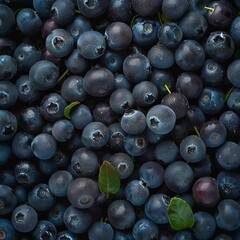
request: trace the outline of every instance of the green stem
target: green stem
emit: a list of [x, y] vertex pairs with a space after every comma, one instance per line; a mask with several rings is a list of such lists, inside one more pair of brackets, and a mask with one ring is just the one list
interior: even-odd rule
[[78, 14], [82, 13], [78, 10], [73, 11], [77, 14]]
[[60, 77], [58, 80], [58, 82], [60, 82], [69, 74], [69, 70], [67, 69]]
[[158, 15], [158, 19], [161, 24], [163, 24], [163, 22], [161, 16], [160, 11], [157, 12]]
[[231, 93], [235, 87], [234, 85], [230, 90], [229, 88], [229, 90], [225, 95], [224, 99], [226, 102], [229, 97]]
[[169, 94], [171, 94], [171, 90], [169, 88], [167, 84], [164, 84], [164, 88], [168, 91]]
[[204, 9], [210, 11], [214, 11], [214, 8], [209, 7], [205, 6]]
[[139, 16], [137, 15], [135, 15], [132, 19], [132, 20], [130, 24], [130, 28], [132, 28], [134, 20]]
[[200, 138], [200, 133], [197, 127], [198, 126], [194, 126], [194, 129], [198, 137]]

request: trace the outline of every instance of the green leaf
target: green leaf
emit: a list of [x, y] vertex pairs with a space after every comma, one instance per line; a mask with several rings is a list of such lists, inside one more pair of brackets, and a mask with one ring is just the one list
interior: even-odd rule
[[109, 195], [109, 193], [114, 194], [118, 192], [120, 188], [120, 179], [119, 174], [112, 164], [111, 163], [107, 161], [103, 161], [103, 162], [100, 168], [98, 178], [98, 182], [99, 188], [102, 193], [106, 194], [107, 198]]
[[75, 107], [75, 106], [80, 104], [80, 102], [76, 101], [74, 102], [73, 102], [67, 106], [65, 107], [64, 112], [64, 116], [69, 119], [71, 119], [71, 118], [70, 114], [73, 107]]
[[174, 196], [171, 200], [167, 210], [168, 215], [168, 219], [171, 226], [174, 230], [182, 230], [193, 226], [194, 222], [194, 217], [193, 212], [191, 208], [183, 199], [175, 197]]

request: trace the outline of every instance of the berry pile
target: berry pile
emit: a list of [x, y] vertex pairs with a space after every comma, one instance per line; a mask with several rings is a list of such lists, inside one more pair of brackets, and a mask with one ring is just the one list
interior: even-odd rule
[[234, 0], [4, 0], [0, 0], [0, 214], [0, 239], [9, 240], [179, 240], [240, 240], [240, 40], [240, 0]]

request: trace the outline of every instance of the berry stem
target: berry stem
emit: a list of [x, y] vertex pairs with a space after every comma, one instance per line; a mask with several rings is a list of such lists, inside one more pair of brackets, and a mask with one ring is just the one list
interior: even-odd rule
[[76, 14], [80, 14], [81, 13], [80, 10], [76, 10], [74, 11]]
[[164, 88], [166, 89], [169, 94], [171, 94], [171, 90], [169, 88], [167, 84], [164, 84]]
[[229, 90], [225, 95], [224, 99], [226, 102], [229, 97], [235, 86], [234, 86], [230, 89]]
[[139, 16], [137, 15], [135, 15], [132, 19], [130, 24], [130, 28], [132, 28], [134, 20]]
[[209, 7], [205, 6], [204, 9], [210, 11], [214, 11], [214, 8]]
[[67, 69], [60, 77], [58, 80], [58, 82], [60, 82], [69, 74], [69, 70]]
[[194, 130], [195, 130], [197, 136], [200, 138], [200, 133], [197, 127], [198, 126], [194, 126]]

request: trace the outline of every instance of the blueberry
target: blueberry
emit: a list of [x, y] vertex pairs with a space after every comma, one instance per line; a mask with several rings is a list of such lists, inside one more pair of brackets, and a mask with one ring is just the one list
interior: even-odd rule
[[71, 121], [64, 119], [63, 119], [55, 122], [52, 128], [52, 134], [56, 141], [57, 140], [59, 142], [66, 142], [70, 139], [71, 139], [74, 133], [74, 127]]
[[192, 228], [194, 233], [195, 238], [198, 240], [205, 240], [212, 239], [213, 236], [216, 230], [216, 222], [214, 216], [213, 216], [207, 212], [203, 211], [199, 211], [195, 213], [194, 214], [194, 224]]
[[130, 44], [132, 40], [132, 33], [131, 29], [126, 23], [120, 22], [115, 22], [110, 24], [109, 24], [106, 29], [105, 32], [106, 39], [109, 47], [114, 50], [123, 50], [127, 48]]
[[[175, 87], [177, 92], [181, 93], [188, 99], [194, 99], [199, 97], [202, 92], [203, 85], [202, 80], [197, 74], [189, 72], [183, 72], [177, 79], [176, 85]], [[188, 90], [191, 89], [191, 91]]]
[[85, 147], [92, 149], [100, 149], [105, 146], [108, 142], [109, 136], [109, 131], [105, 124], [104, 124], [100, 122], [92, 122], [90, 123], [84, 127], [82, 134], [82, 141]]
[[169, 49], [165, 46], [162, 44], [158, 44], [160, 45], [155, 45], [152, 47], [151, 48], [148, 53], [148, 58], [152, 66], [158, 69], [168, 69], [173, 66], [173, 65], [175, 61], [174, 56], [174, 52], [170, 49]]
[[164, 180], [168, 188], [172, 191], [176, 193], [183, 193], [188, 191], [191, 187], [193, 182], [194, 176], [194, 174], [192, 168], [186, 163], [182, 161], [177, 161], [172, 163], [171, 163], [166, 169], [164, 173]]
[[[72, 51], [74, 47], [74, 43], [73, 39], [67, 31], [63, 29], [55, 29], [48, 35], [46, 39], [46, 43], [45, 43], [47, 51], [55, 57], [60, 58], [60, 57], [64, 57], [70, 54]], [[68, 0], [68, 1], [72, 2], [69, 0]]]
[[230, 141], [226, 141], [223, 145], [218, 148], [215, 153], [216, 160], [223, 169], [229, 170], [238, 169], [236, 168], [240, 167], [240, 147], [237, 143]]
[[83, 233], [87, 231], [91, 225], [92, 223], [92, 216], [90, 212], [84, 211], [74, 207], [70, 205], [66, 210], [64, 213], [64, 223], [66, 227], [70, 232], [80, 234], [78, 233]]
[[3, 109], [8, 109], [16, 104], [18, 97], [18, 92], [16, 86], [16, 85], [11, 82], [7, 81], [0, 81], [0, 108]]
[[187, 99], [183, 94], [174, 92], [169, 94], [168, 94], [162, 98], [161, 104], [165, 105], [172, 109], [174, 112], [176, 116], [176, 120], [177, 119], [183, 118], [186, 114], [189, 107], [189, 103]]
[[77, 48], [82, 56], [87, 59], [96, 59], [103, 55], [105, 51], [106, 47], [106, 42], [104, 36], [100, 33], [96, 31], [85, 31], [87, 32], [83, 32], [79, 37], [77, 43]]
[[240, 87], [238, 73], [239, 69], [238, 71], [240, 64], [240, 60], [236, 60], [231, 63], [230, 64], [227, 69], [227, 76], [229, 80], [234, 86], [239, 87]]
[[109, 70], [113, 73], [115, 73], [119, 72], [122, 68], [123, 58], [123, 54], [119, 51], [108, 49], [104, 52], [104, 53], [102, 57], [101, 58], [101, 62], [103, 67], [107, 68]]
[[107, 11], [108, 19], [112, 21], [118, 21], [128, 23], [131, 19], [131, 0], [109, 0], [108, 3], [108, 9]]
[[166, 195], [162, 194], [152, 194], [149, 198], [145, 205], [145, 213], [150, 220], [157, 224], [164, 224], [168, 223], [167, 208], [169, 204], [171, 198]]
[[114, 232], [112, 226], [110, 224], [103, 222], [96, 222], [89, 228], [88, 233], [89, 240], [98, 240], [99, 238], [107, 240], [112, 240], [114, 235]]
[[42, 16], [42, 17], [46, 18], [50, 17], [50, 13], [51, 9], [52, 6], [55, 1], [56, 0], [33, 0], [33, 6], [36, 12]]
[[188, 1], [186, 0], [183, 1], [179, 0], [174, 0], [170, 1], [166, 0], [163, 0], [162, 3], [162, 11], [164, 16], [173, 20], [177, 20], [181, 18], [183, 15], [188, 9]]
[[28, 71], [34, 63], [35, 63], [40, 60], [41, 60], [42, 55], [42, 51], [36, 46], [33, 44], [26, 43], [22, 43], [15, 49], [14, 53], [14, 57], [18, 65], [18, 68], [23, 71]]
[[59, 70], [55, 64], [49, 61], [45, 60], [41, 60], [32, 65], [29, 72], [29, 76], [32, 83], [37, 90], [46, 90], [51, 89], [55, 86], [56, 86], [59, 74]]
[[210, 86], [220, 86], [223, 81], [224, 72], [224, 68], [217, 62], [211, 59], [209, 59], [205, 61], [202, 67], [201, 74], [201, 78], [204, 84]]
[[33, 84], [32, 84], [30, 79], [28, 75], [22, 75], [21, 77], [17, 79], [15, 84], [17, 88], [18, 92], [18, 99], [23, 103], [33, 103], [40, 99], [41, 94], [40, 91], [35, 89]]
[[129, 134], [135, 135], [140, 134], [143, 132], [146, 126], [146, 118], [144, 114], [140, 111], [132, 109], [131, 110], [127, 110], [124, 114], [121, 119], [121, 126], [126, 133]]
[[207, 39], [205, 46], [206, 51], [214, 60], [219, 61], [225, 61], [233, 56], [235, 48], [235, 46], [234, 42], [232, 38], [227, 32], [221, 31], [214, 31], [216, 32], [211, 32]]
[[134, 99], [132, 93], [128, 90], [124, 88], [119, 88], [121, 89], [117, 89], [114, 91], [112, 93], [109, 100], [110, 108], [111, 106], [112, 110], [119, 114], [122, 114], [127, 110], [132, 108], [134, 104]]
[[120, 124], [121, 123], [113, 123], [108, 127], [109, 129], [109, 143], [108, 143], [112, 150], [113, 149], [118, 150], [122, 150], [123, 148], [123, 142], [124, 136], [125, 138], [127, 134], [124, 132]]
[[125, 200], [114, 200], [108, 207], [108, 208], [107, 212], [110, 223], [115, 229], [123, 230], [131, 228], [134, 225], [136, 216], [135, 215], [135, 211], [132, 205]]
[[[89, 61], [83, 57], [81, 55], [79, 51], [75, 48], [74, 48], [65, 61], [65, 65], [68, 70], [73, 74], [83, 74], [88, 70], [89, 66]], [[69, 77], [71, 80], [72, 76]], [[77, 77], [81, 78], [82, 77], [78, 76]], [[66, 80], [62, 83], [64, 84], [64, 83]], [[74, 77], [76, 78], [76, 76], [73, 76]]]
[[144, 55], [140, 53], [134, 53], [132, 54], [127, 56], [124, 61], [123, 64], [123, 72], [124, 74], [130, 82], [136, 83], [139, 82], [146, 80], [150, 73], [150, 63], [147, 57]]
[[93, 1], [89, 0], [77, 0], [77, 4], [78, 8], [83, 16], [90, 18], [95, 18], [100, 16], [104, 14], [106, 11], [108, 7], [108, 1], [106, 0], [97, 0]]
[[20, 123], [22, 128], [28, 133], [32, 134], [36, 134], [40, 133], [43, 127], [44, 122], [41, 116], [39, 107], [33, 107], [35, 106], [31, 107], [23, 108], [20, 112]]
[[231, 231], [235, 230], [239, 228], [240, 223], [239, 218], [240, 220], [240, 205], [235, 201], [231, 199], [225, 199], [225, 200], [220, 201], [215, 212], [215, 217], [217, 225], [220, 229], [222, 229], [226, 231]]
[[108, 69], [97, 66], [88, 71], [85, 75], [83, 79], [83, 87], [86, 92], [90, 95], [94, 97], [103, 97], [108, 95], [114, 90], [115, 84], [114, 77], [113, 73], [108, 70]]
[[179, 155], [179, 151], [178, 147], [175, 142], [174, 142], [170, 140], [164, 140], [162, 141], [156, 145], [154, 151], [154, 155], [157, 161], [164, 164], [169, 164], [177, 160], [177, 159]]
[[193, 185], [192, 190], [194, 199], [197, 204], [206, 207], [211, 207], [215, 206], [218, 202], [220, 198], [218, 186], [218, 182], [214, 178], [210, 177], [201, 177], [203, 178], [199, 178]]
[[97, 154], [93, 151], [90, 150], [86, 148], [78, 148], [73, 154], [71, 158], [71, 168], [75, 176], [80, 177], [91, 177], [95, 176], [99, 169], [99, 162]]
[[97, 182], [96, 182], [89, 178], [81, 177], [83, 178], [77, 178], [70, 183], [68, 187], [67, 194], [68, 199], [73, 206], [82, 209], [89, 208], [93, 206], [96, 202], [97, 199], [100, 194]]
[[184, 40], [178, 47], [175, 52], [175, 60], [177, 64], [182, 70], [187, 71], [194, 71], [200, 69], [203, 64], [205, 60], [205, 54], [204, 50], [200, 44], [194, 40]]
[[181, 27], [180, 29], [179, 25], [173, 22], [165, 22], [159, 27], [158, 32], [158, 36], [159, 40], [161, 43], [162, 44], [169, 48], [176, 48], [181, 42], [183, 37], [183, 33]]
[[9, 145], [5, 143], [0, 143], [0, 165], [4, 165], [5, 164], [9, 161], [11, 154], [11, 149]]
[[191, 166], [193, 170], [194, 174], [195, 177], [198, 178], [202, 177], [211, 176], [212, 172], [212, 162], [210, 158], [206, 154], [205, 158], [200, 161], [196, 163], [192, 163]]
[[15, 208], [13, 212], [12, 211], [11, 221], [14, 228], [19, 232], [26, 233], [30, 232], [34, 229], [37, 224], [38, 220], [38, 216], [36, 212], [31, 206], [25, 205], [20, 205], [16, 208]]
[[66, 170], [62, 170], [60, 171], [56, 171], [49, 179], [48, 185], [50, 190], [53, 194], [54, 195], [58, 197], [62, 197], [67, 196], [67, 191], [70, 183], [72, 182], [73, 178], [71, 174], [67, 171]]
[[63, 97], [59, 94], [55, 93], [51, 93], [44, 96], [41, 101], [40, 110], [41, 116], [46, 120], [52, 122], [59, 120], [63, 118], [64, 118], [64, 110], [67, 105], [67, 103]]
[[147, 149], [148, 145], [148, 141], [147, 143], [145, 136], [140, 134], [141, 135], [127, 135], [124, 139], [124, 148], [127, 153], [132, 156], [139, 156], [145, 153]]
[[0, 55], [0, 67], [1, 65], [0, 72], [0, 79], [3, 80], [8, 80], [12, 79], [15, 74], [16, 74], [17, 70], [17, 64], [16, 60], [12, 57], [8, 55]]
[[78, 238], [77, 234], [75, 234], [70, 231], [65, 230], [65, 231], [58, 232], [56, 239], [57, 240], [65, 240], [63, 239], [70, 240], [79, 240], [79, 236]]
[[144, 182], [141, 180], [133, 180], [129, 182], [128, 183], [125, 188], [125, 191], [126, 199], [130, 202], [135, 206], [139, 206], [144, 205], [147, 200], [149, 196], [149, 191], [147, 187], [145, 186], [145, 182]]
[[16, 240], [17, 238], [15, 229], [14, 229], [10, 220], [4, 218], [0, 218], [0, 234], [1, 238], [5, 240], [5, 239], [8, 240], [6, 239]]
[[200, 126], [205, 122], [206, 122], [206, 117], [202, 110], [198, 107], [194, 105], [190, 105], [187, 113], [186, 116], [190, 121], [193, 124], [191, 125]]
[[45, 133], [40, 133], [34, 138], [31, 144], [31, 148], [33, 152], [34, 155], [38, 158], [42, 160], [46, 160], [49, 159], [55, 155], [57, 144], [55, 139], [54, 139], [52, 135]]
[[234, 112], [230, 110], [226, 111], [225, 111], [220, 115], [219, 120], [220, 122], [224, 124], [228, 132], [230, 132], [232, 129], [237, 128], [240, 126], [240, 119], [238, 115]]
[[237, 88], [235, 87], [232, 91], [230, 95], [227, 100], [227, 106], [228, 106], [230, 110], [232, 110], [238, 114], [240, 113], [240, 106], [239, 101], [240, 93], [239, 88]]
[[10, 111], [4, 110], [0, 110], [0, 142], [3, 141], [10, 140], [15, 134], [17, 130], [17, 126], [18, 126], [16, 117]]
[[75, 7], [72, 1], [70, 0], [63, 1], [59, 0], [55, 0], [57, 1], [54, 1], [51, 7], [50, 16], [57, 24], [62, 25], [67, 25], [72, 22], [72, 21], [74, 17], [74, 13]]
[[115, 153], [110, 157], [109, 162], [115, 167], [119, 174], [120, 178], [121, 179], [125, 179], [130, 176], [133, 172], [134, 168], [134, 164], [132, 158], [128, 155], [124, 153]]
[[158, 90], [158, 94], [162, 96], [165, 96], [168, 92], [166, 88], [167, 85], [169, 89], [173, 89], [175, 85], [175, 78], [172, 72], [170, 71], [163, 70], [153, 69], [151, 76], [151, 82], [156, 86]]
[[55, 203], [55, 198], [51, 192], [48, 185], [47, 184], [39, 183], [41, 184], [37, 184], [33, 189], [32, 188], [28, 195], [28, 202], [31, 207], [38, 211], [47, 211], [52, 208]]
[[188, 162], [192, 162], [191, 163], [202, 161], [206, 154], [206, 147], [202, 139], [195, 135], [190, 135], [183, 139], [183, 140], [180, 144], [180, 154], [183, 159]]
[[182, 231], [178, 231], [174, 236], [173, 240], [193, 240], [193, 235], [191, 231], [187, 230], [180, 230]]
[[14, 137], [12, 141], [12, 151], [14, 154], [16, 156], [21, 159], [28, 159], [33, 157], [34, 156], [31, 148], [31, 143], [34, 137], [34, 136], [28, 133], [24, 132], [18, 132]]
[[160, 0], [155, 0], [151, 1], [151, 5], [147, 0], [132, 0], [132, 6], [134, 10], [135, 10], [138, 15], [143, 16], [149, 16], [153, 15], [157, 12], [161, 5], [162, 1]]
[[188, 11], [190, 12], [186, 13], [180, 21], [179, 23], [179, 27], [182, 29], [184, 37], [188, 39], [193, 39], [197, 40], [202, 38], [205, 34], [208, 28], [208, 23], [204, 16], [198, 12], [194, 11]]
[[213, 26], [220, 28], [224, 28], [230, 25], [232, 21], [232, 20], [235, 16], [235, 11], [233, 5], [229, 2], [222, 2], [214, 1], [207, 6], [213, 9], [212, 11], [207, 11], [207, 18], [209, 23]]
[[0, 37], [4, 37], [11, 33], [15, 25], [15, 18], [14, 13], [11, 8], [4, 4], [1, 4], [0, 2], [0, 23], [1, 21], [0, 30]]
[[156, 105], [149, 109], [148, 114], [147, 112], [146, 119], [147, 125], [151, 131], [152, 131], [158, 134], [166, 134], [170, 132], [174, 127], [176, 120], [176, 115], [174, 111], [169, 107], [165, 105], [161, 104], [157, 105]]
[[134, 238], [134, 239], [139, 240], [146, 240], [157, 239], [159, 235], [159, 230], [158, 226], [151, 221], [145, 218], [143, 218], [139, 220], [134, 224], [132, 231], [132, 234]]
[[14, 171], [16, 179], [18, 183], [24, 186], [28, 185], [29, 186], [34, 184], [37, 183], [39, 175], [39, 171], [34, 164], [28, 161], [22, 161], [15, 165]]
[[27, 202], [27, 193], [26, 189], [22, 186], [17, 186], [14, 190], [16, 195], [18, 204], [23, 204]]
[[0, 215], [5, 215], [11, 213], [16, 206], [17, 204], [17, 198], [12, 188], [6, 185], [0, 185]]
[[138, 44], [142, 46], [152, 46], [152, 45], [157, 43], [158, 37], [158, 29], [160, 26], [159, 22], [156, 20], [151, 19], [147, 18], [146, 18], [139, 17], [135, 18], [132, 24], [133, 40]]
[[107, 103], [103, 102], [102, 103], [98, 103], [92, 111], [93, 115], [93, 117], [94, 121], [101, 122], [107, 126], [115, 122], [116, 122], [117, 116], [116, 114]]
[[235, 43], [235, 44], [239, 44], [240, 42], [239, 34], [240, 28], [239, 29], [240, 25], [240, 17], [238, 16], [239, 17], [235, 17], [232, 22], [231, 24], [230, 33]]
[[63, 216], [65, 211], [67, 207], [66, 204], [61, 203], [57, 203], [56, 205], [51, 208], [48, 214], [48, 221], [49, 221], [55, 225], [56, 227], [60, 227], [64, 225]]
[[42, 21], [41, 19], [33, 9], [29, 8], [22, 8], [17, 14], [16, 18], [16, 22], [18, 27], [22, 33], [28, 36], [32, 36], [38, 33], [40, 30], [42, 26]]
[[204, 142], [207, 148], [208, 147], [214, 148], [220, 146], [226, 141], [227, 133], [226, 127], [220, 122], [216, 120], [211, 120], [213, 121], [208, 121], [204, 123], [201, 127], [200, 132], [200, 136], [201, 138]]
[[54, 224], [49, 221], [45, 220], [40, 220], [42, 221], [39, 221], [33, 232], [33, 235], [34, 239], [40, 239], [38, 240], [44, 239], [55, 240], [57, 234], [57, 230]]
[[240, 186], [240, 175], [238, 172], [230, 171], [220, 171], [218, 174], [216, 179], [218, 183], [219, 191], [222, 197], [224, 198], [235, 199], [240, 197], [240, 193], [238, 190]]

